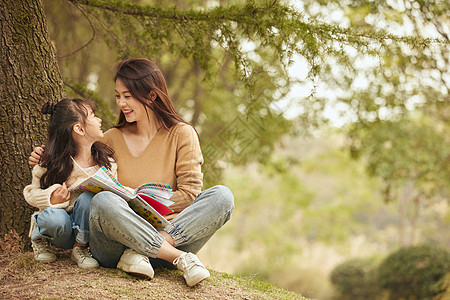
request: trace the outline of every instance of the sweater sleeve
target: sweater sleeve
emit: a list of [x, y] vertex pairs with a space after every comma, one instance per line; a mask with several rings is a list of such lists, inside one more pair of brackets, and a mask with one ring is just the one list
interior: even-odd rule
[[201, 171], [201, 164], [203, 163], [203, 159], [197, 134], [191, 126], [182, 124], [184, 126], [178, 126], [176, 136], [177, 134], [177, 155], [175, 169], [177, 187], [171, 199], [176, 202], [170, 206], [175, 212], [179, 212], [190, 205], [195, 199], [200, 192], [203, 184], [203, 175]]
[[49, 207], [54, 208], [65, 208], [69, 206], [69, 201], [64, 202], [53, 205], [50, 201], [51, 194], [59, 187], [62, 185], [60, 184], [54, 184], [49, 187], [45, 189], [40, 189], [40, 179], [45, 172], [47, 170], [38, 165], [33, 168], [32, 175], [32, 183], [24, 188], [23, 193], [25, 199], [30, 206], [36, 207], [42, 210]]

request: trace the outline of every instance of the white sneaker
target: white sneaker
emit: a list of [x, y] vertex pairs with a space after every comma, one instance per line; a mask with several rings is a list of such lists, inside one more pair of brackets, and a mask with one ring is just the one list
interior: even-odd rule
[[128, 273], [136, 274], [135, 275], [147, 277], [151, 279], [154, 275], [154, 271], [149, 261], [148, 257], [145, 256], [138, 253], [132, 249], [126, 249], [122, 255], [116, 267]]
[[52, 251], [50, 248], [48, 239], [43, 238], [39, 238], [39, 239], [32, 241], [32, 246], [35, 260], [44, 263], [48, 263], [52, 262], [56, 260], [56, 256]]
[[80, 268], [95, 268], [99, 266], [98, 262], [93, 258], [91, 253], [87, 246], [83, 246], [85, 247], [79, 246], [75, 246], [72, 251], [71, 258]]
[[173, 261], [173, 264], [177, 266], [177, 268], [183, 272], [183, 277], [185, 278], [187, 285], [191, 287], [195, 285], [206, 278], [210, 277], [210, 273], [200, 261], [196, 255], [192, 253], [184, 253]]

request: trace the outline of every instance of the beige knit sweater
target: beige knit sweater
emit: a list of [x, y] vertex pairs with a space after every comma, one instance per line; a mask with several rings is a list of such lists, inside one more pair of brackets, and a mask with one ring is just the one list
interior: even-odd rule
[[[175, 212], [179, 212], [190, 205], [200, 192], [203, 184], [203, 175], [201, 171], [201, 166], [203, 159], [197, 134], [191, 125], [183, 123], [178, 123], [172, 127], [170, 131], [162, 127], [158, 131], [154, 137], [150, 142], [142, 154], [136, 157], [131, 154], [120, 130], [115, 128], [111, 129], [106, 132], [102, 141], [112, 148], [115, 152], [115, 157], [118, 168], [118, 180], [122, 185], [135, 188], [142, 184], [150, 182], [169, 184], [175, 192], [171, 198], [175, 203], [170, 206]], [[169, 219], [174, 216], [168, 216]]]

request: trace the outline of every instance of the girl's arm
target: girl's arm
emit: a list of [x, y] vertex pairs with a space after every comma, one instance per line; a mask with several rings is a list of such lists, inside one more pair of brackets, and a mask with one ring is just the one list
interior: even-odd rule
[[24, 188], [23, 192], [25, 200], [32, 206], [36, 207], [42, 210], [49, 207], [54, 208], [66, 208], [69, 204], [69, 200], [70, 194], [64, 186], [60, 184], [55, 184], [45, 189], [40, 189], [40, 179], [45, 172], [47, 170], [38, 165], [33, 168], [32, 175], [32, 183]]
[[65, 182], [63, 182], [63, 184], [54, 191], [52, 193], [50, 197], [50, 201], [51, 205], [56, 206], [54, 205], [65, 203], [65, 202], [70, 200], [70, 193], [67, 187]]

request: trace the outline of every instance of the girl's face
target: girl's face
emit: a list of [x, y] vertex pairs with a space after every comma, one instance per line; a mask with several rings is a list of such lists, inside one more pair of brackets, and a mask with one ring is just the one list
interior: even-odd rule
[[148, 115], [145, 106], [132, 96], [127, 87], [117, 78], [116, 83], [115, 93], [116, 103], [119, 107], [123, 113], [125, 117], [127, 122], [130, 123], [134, 122], [148, 119]]
[[92, 138], [95, 140], [97, 140], [103, 137], [103, 132], [101, 126], [102, 121], [100, 118], [96, 117], [94, 112], [91, 107], [87, 106], [86, 107], [88, 114], [84, 127], [84, 129], [88, 138]]

